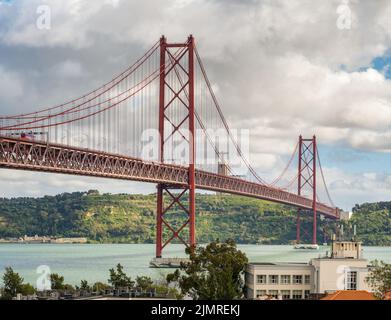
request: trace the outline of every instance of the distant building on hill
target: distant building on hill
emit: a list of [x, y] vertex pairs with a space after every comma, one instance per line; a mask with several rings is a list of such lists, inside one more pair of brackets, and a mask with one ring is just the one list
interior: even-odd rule
[[19, 238], [18, 242], [31, 244], [36, 243], [49, 243], [50, 241], [50, 237], [44, 236], [40, 236], [36, 235], [32, 237], [26, 235], [20, 238]]
[[83, 237], [78, 237], [80, 238], [60, 238], [52, 239], [51, 238], [50, 243], [59, 244], [83, 244], [87, 243], [88, 239]]
[[84, 244], [88, 242], [88, 239], [84, 237], [75, 237], [61, 238], [57, 238], [46, 236], [40, 236], [36, 235], [32, 237], [26, 235], [17, 239], [15, 238], [0, 239], [0, 243], [15, 243], [36, 244], [50, 243], [59, 244]]

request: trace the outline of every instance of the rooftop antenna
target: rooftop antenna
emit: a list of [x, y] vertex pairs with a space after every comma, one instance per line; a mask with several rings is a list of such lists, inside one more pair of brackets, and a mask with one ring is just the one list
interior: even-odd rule
[[336, 235], [334, 234], [332, 234], [331, 249], [331, 257], [333, 260], [334, 256], [334, 243], [336, 239]]

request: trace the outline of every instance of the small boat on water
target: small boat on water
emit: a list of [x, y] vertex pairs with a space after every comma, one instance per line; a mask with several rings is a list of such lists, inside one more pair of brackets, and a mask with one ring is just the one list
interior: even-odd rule
[[315, 244], [296, 244], [294, 247], [294, 249], [307, 250], [319, 250], [319, 245]]

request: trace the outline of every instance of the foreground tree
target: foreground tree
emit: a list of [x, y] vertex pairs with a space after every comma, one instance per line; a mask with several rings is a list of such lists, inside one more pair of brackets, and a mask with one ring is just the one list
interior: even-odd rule
[[105, 290], [110, 288], [111, 287], [107, 284], [100, 282], [95, 282], [92, 287], [92, 290], [95, 292], [101, 292], [105, 291]]
[[387, 294], [391, 292], [391, 264], [388, 264], [382, 261], [374, 260], [376, 261], [371, 262], [372, 266], [369, 275], [366, 280], [375, 292], [375, 296], [379, 299], [384, 299]]
[[21, 292], [22, 287], [24, 279], [10, 267], [5, 267], [5, 272], [3, 276], [4, 292], [4, 298], [7, 299], [11, 299]]
[[75, 288], [72, 285], [64, 283], [64, 277], [58, 274], [51, 274], [50, 277], [51, 282], [51, 286], [52, 290], [54, 290], [62, 292], [73, 293], [75, 292]]
[[64, 281], [64, 277], [59, 275], [60, 274], [50, 274], [50, 276], [51, 286], [52, 290], [62, 290], [65, 288]]
[[186, 253], [190, 255], [190, 263], [181, 263], [181, 268], [174, 273], [167, 276], [167, 282], [176, 282], [184, 295], [189, 294], [193, 299], [212, 300], [230, 300], [242, 298], [244, 286], [242, 277], [248, 260], [245, 254], [237, 249], [235, 242], [232, 240], [228, 240], [222, 244], [218, 241], [210, 243], [207, 247], [198, 247], [193, 250], [186, 248]]
[[136, 286], [140, 288], [145, 291], [151, 288], [153, 285], [154, 284], [151, 278], [146, 276], [140, 276], [136, 277]]
[[20, 293], [24, 296], [33, 295], [36, 293], [36, 289], [29, 283], [24, 283], [26, 284], [22, 284], [21, 289], [19, 293]]
[[110, 284], [116, 288], [125, 287], [133, 287], [134, 283], [135, 282], [131, 280], [131, 278], [127, 276], [125, 272], [123, 270], [123, 266], [119, 263], [116, 267], [116, 271], [114, 268], [109, 270], [110, 274], [110, 278], [108, 280]]
[[3, 276], [3, 282], [4, 286], [3, 293], [3, 298], [8, 300], [13, 298], [18, 294], [27, 295], [31, 295], [35, 294], [36, 290], [31, 284], [27, 283], [23, 283], [24, 279], [10, 267], [7, 267]]
[[90, 291], [91, 289], [90, 285], [89, 285], [87, 280], [81, 280], [80, 288], [79, 289], [83, 291]]

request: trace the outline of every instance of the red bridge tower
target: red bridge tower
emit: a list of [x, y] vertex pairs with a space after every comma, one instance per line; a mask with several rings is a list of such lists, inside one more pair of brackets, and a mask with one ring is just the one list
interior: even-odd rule
[[[186, 43], [177, 43], [169, 44], [163, 35], [160, 44], [160, 88], [159, 111], [159, 124], [160, 142], [159, 159], [161, 163], [165, 163], [165, 154], [167, 150], [167, 143], [175, 134], [185, 140], [189, 148], [188, 152], [189, 156], [188, 162], [189, 170], [188, 185], [184, 187], [171, 185], [159, 184], [157, 188], [157, 217], [156, 240], [156, 257], [161, 259], [163, 249], [176, 238], [190, 248], [196, 245], [195, 224], [195, 123], [194, 84], [195, 78], [194, 71], [195, 67], [194, 58], [194, 39], [191, 35]], [[166, 217], [169, 212], [175, 205], [185, 212], [186, 218], [180, 226], [171, 225]], [[188, 237], [184, 233], [186, 227], [189, 231]], [[180, 190], [178, 194], [173, 193], [173, 190]], [[169, 199], [168, 204], [164, 200], [165, 196]], [[181, 84], [176, 86], [175, 81]]]
[[[311, 195], [313, 204], [312, 207], [313, 214], [312, 241], [313, 245], [317, 243], [317, 210], [316, 205], [317, 201], [316, 178], [317, 148], [316, 135], [311, 139], [304, 139], [301, 135], [299, 138], [299, 151], [298, 174], [298, 195], [303, 195], [303, 191], [310, 191], [309, 197]], [[300, 243], [301, 237], [301, 230], [302, 230], [300, 218], [301, 209], [299, 207], [297, 214], [297, 235], [296, 239], [297, 243]], [[306, 234], [310, 234], [304, 228], [303, 230]]]

